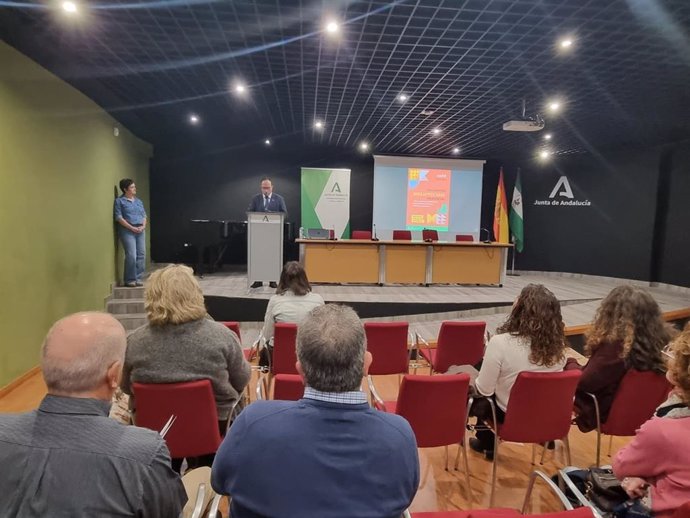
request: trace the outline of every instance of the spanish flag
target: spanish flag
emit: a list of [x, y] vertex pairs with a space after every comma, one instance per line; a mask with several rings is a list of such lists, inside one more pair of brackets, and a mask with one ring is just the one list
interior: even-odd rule
[[509, 243], [508, 211], [507, 198], [504, 183], [503, 169], [501, 167], [496, 196], [493, 227], [494, 241], [501, 243]]

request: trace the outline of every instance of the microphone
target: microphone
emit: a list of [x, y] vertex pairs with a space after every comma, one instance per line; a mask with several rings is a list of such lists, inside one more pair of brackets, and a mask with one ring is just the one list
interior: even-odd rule
[[485, 228], [480, 228], [480, 241], [481, 239], [481, 231], [486, 231], [487, 235], [487, 239], [485, 241], [481, 241], [486, 244], [487, 244], [491, 243], [490, 234], [489, 230]]
[[376, 226], [377, 225], [373, 224], [373, 236], [371, 240], [375, 242], [379, 241], [378, 237], [377, 236], [376, 230]]

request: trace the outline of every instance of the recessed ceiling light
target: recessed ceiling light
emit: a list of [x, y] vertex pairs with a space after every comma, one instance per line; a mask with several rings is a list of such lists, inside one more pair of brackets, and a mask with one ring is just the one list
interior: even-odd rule
[[460, 148], [456, 147], [455, 146], [452, 150], [452, 154], [455, 155], [461, 154], [460, 153]]
[[439, 135], [442, 131], [441, 129], [437, 127], [432, 129], [431, 132], [434, 135]]
[[271, 141], [270, 139], [265, 139], [264, 144], [268, 146], [270, 146], [272, 142]]
[[572, 38], [567, 37], [560, 40], [559, 43], [560, 48], [565, 49], [572, 47], [573, 43], [573, 42]]
[[331, 34], [335, 34], [338, 33], [340, 28], [338, 22], [332, 20], [326, 23], [326, 31]]
[[188, 119], [191, 124], [193, 125], [197, 125], [200, 121], [200, 119], [198, 115], [194, 114], [190, 114]]
[[552, 136], [550, 133], [548, 133], [544, 135], [544, 139], [547, 140], [551, 140]]
[[429, 109], [428, 108], [423, 110], [422, 110], [421, 114], [425, 116], [428, 116], [433, 115], [434, 111], [435, 110]]
[[62, 9], [66, 12], [72, 14], [77, 12], [77, 6], [75, 2], [71, 1], [64, 1], [61, 5]]
[[314, 123], [314, 128], [318, 130], [320, 130], [324, 128], [324, 124], [323, 121], [319, 120], [316, 120]]
[[551, 154], [552, 153], [548, 150], [543, 150], [539, 152], [539, 157], [543, 160], [544, 160], [548, 159]]
[[241, 95], [245, 93], [246, 93], [247, 90], [246, 86], [242, 83], [236, 83], [234, 87], [235, 94], [236, 93]]
[[398, 101], [405, 103], [409, 98], [409, 96], [403, 93], [400, 93], [397, 97]]
[[552, 101], [548, 103], [548, 109], [553, 113], [558, 112], [561, 108], [561, 103], [558, 101]]
[[366, 142], [361, 142], [359, 145], [359, 149], [364, 152], [365, 150], [366, 152], [369, 148], [369, 144]]

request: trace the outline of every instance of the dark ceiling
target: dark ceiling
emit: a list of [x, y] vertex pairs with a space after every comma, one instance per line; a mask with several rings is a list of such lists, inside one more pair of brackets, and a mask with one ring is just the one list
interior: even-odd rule
[[[0, 0], [0, 37], [88, 95], [138, 135], [158, 146], [168, 146], [186, 138], [205, 146], [242, 145], [297, 136], [304, 141], [351, 148], [366, 140], [377, 153], [448, 155], [456, 145], [463, 156], [490, 157], [531, 154], [546, 145], [559, 155], [609, 147], [651, 145], [690, 137], [690, 0], [450, 0], [346, 1], [276, 0], [239, 1], [183, 0], [80, 2], [78, 15], [67, 19], [59, 4]], [[539, 133], [509, 133], [501, 130], [502, 122], [521, 116], [523, 98], [529, 115], [543, 114], [547, 127]], [[561, 99], [563, 112], [552, 116], [544, 107], [551, 98]], [[341, 24], [337, 38], [324, 30], [325, 21], [335, 17]], [[557, 42], [567, 34], [575, 42], [567, 53], [560, 50]], [[232, 92], [234, 82], [243, 81], [248, 89], [244, 98]], [[187, 122], [191, 112], [202, 120], [196, 127]], [[323, 131], [314, 130], [315, 119], [325, 122]], [[404, 104], [395, 99], [402, 92], [410, 97]], [[544, 143], [543, 134], [553, 133], [552, 142]]]

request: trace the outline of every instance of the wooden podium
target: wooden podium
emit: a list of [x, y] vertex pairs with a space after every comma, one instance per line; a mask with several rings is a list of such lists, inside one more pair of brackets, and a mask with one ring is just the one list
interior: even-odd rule
[[285, 214], [281, 212], [247, 212], [247, 226], [248, 240], [247, 247], [248, 287], [255, 281], [263, 281], [278, 282], [283, 267], [283, 231]]

